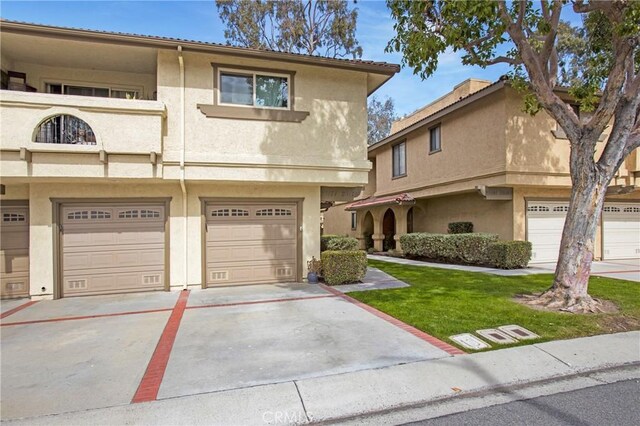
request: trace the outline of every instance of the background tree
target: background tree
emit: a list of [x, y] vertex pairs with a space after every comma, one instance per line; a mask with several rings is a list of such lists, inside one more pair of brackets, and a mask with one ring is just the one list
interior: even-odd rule
[[[569, 7], [583, 18], [582, 28], [573, 29], [560, 23], [561, 10], [567, 4], [567, 0], [513, 1], [453, 1], [439, 0], [419, 2], [389, 0], [388, 4], [395, 22], [396, 34], [386, 49], [403, 52], [405, 62], [424, 78], [434, 73], [438, 63], [438, 55], [448, 48], [462, 52], [462, 63], [485, 67], [499, 63], [508, 63], [512, 68], [511, 85], [523, 93], [525, 110], [533, 114], [543, 108], [564, 130], [570, 142], [570, 172], [572, 184], [569, 208], [563, 231], [558, 262], [552, 287], [531, 302], [574, 312], [599, 311], [602, 305], [590, 297], [587, 290], [594, 250], [596, 231], [609, 183], [629, 153], [640, 146], [639, 110], [640, 98], [640, 2], [629, 0], [599, 1], [573, 0]], [[554, 90], [559, 80], [570, 85], [569, 93], [583, 110], [591, 113], [581, 118]], [[596, 144], [604, 129], [614, 121], [602, 154], [595, 158]]]
[[368, 112], [368, 130], [367, 134], [368, 138], [368, 144], [372, 144], [387, 137], [390, 133], [392, 122], [397, 119], [394, 102], [389, 96], [384, 101], [380, 100], [374, 95], [368, 100], [367, 110]]
[[246, 47], [337, 58], [351, 57], [360, 59], [362, 50], [355, 37], [357, 14], [357, 9], [350, 10], [347, 1], [329, 0], [304, 1], [298, 0], [216, 0], [216, 4], [221, 20], [226, 25], [225, 38], [229, 44]]

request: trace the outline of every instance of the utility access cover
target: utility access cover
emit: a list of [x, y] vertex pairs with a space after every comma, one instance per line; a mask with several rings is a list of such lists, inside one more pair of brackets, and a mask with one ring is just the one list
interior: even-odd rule
[[536, 334], [525, 328], [518, 325], [507, 325], [505, 326], [501, 326], [497, 328], [510, 336], [515, 338], [521, 340], [535, 339], [541, 337]]
[[499, 344], [507, 344], [514, 343], [517, 341], [505, 333], [497, 329], [484, 329], [482, 330], [477, 330], [476, 333], [481, 336], [489, 340]]
[[449, 337], [451, 340], [457, 343], [466, 348], [474, 350], [486, 349], [491, 347], [490, 345], [473, 335], [469, 333], [461, 333], [463, 334], [454, 335]]

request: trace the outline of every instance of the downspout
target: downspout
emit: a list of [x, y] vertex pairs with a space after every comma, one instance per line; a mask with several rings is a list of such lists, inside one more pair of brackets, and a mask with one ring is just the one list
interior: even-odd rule
[[183, 232], [184, 238], [183, 245], [184, 282], [183, 287], [185, 291], [188, 287], [188, 214], [187, 191], [185, 183], [185, 81], [184, 62], [182, 54], [182, 46], [177, 46], [179, 66], [180, 78], [181, 119], [180, 120], [180, 139], [181, 143], [180, 158], [180, 185], [182, 193], [182, 211], [184, 222]]

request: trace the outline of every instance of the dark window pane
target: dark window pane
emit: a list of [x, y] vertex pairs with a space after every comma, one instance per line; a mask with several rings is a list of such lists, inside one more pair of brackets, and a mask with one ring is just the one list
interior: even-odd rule
[[440, 150], [441, 147], [440, 142], [440, 126], [430, 129], [430, 151], [436, 151]]
[[270, 76], [256, 75], [256, 106], [275, 107], [280, 107], [284, 108], [288, 107], [288, 83], [287, 78]]
[[221, 85], [220, 92], [220, 103], [246, 105], [253, 105], [253, 76], [242, 75], [234, 74], [222, 73], [220, 80]]

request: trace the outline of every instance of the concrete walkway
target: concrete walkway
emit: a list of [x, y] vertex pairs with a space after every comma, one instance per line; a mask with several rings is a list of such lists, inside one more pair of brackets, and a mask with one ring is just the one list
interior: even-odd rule
[[625, 367], [618, 372], [620, 379], [640, 378], [640, 331], [550, 342], [489, 352], [451, 357], [346, 373], [174, 398], [130, 405], [125, 405], [3, 422], [8, 425], [128, 424], [193, 425], [206, 424], [296, 424], [321, 421], [334, 422], [391, 410], [409, 409], [436, 402], [442, 402], [480, 395], [491, 390], [509, 393], [528, 385], [533, 386], [549, 380], [569, 380], [580, 376], [581, 386], [586, 387], [603, 383], [605, 375], [614, 367]]
[[[422, 266], [445, 269], [486, 273], [503, 276], [521, 276], [525, 275], [554, 273], [556, 265], [556, 263], [545, 263], [531, 264], [528, 268], [507, 270], [501, 269], [484, 267], [428, 262], [388, 256], [374, 255], [368, 255], [368, 259], [413, 266]], [[610, 261], [595, 261], [592, 265], [592, 275], [626, 280], [640, 282], [640, 259], [626, 259], [628, 260]]]

